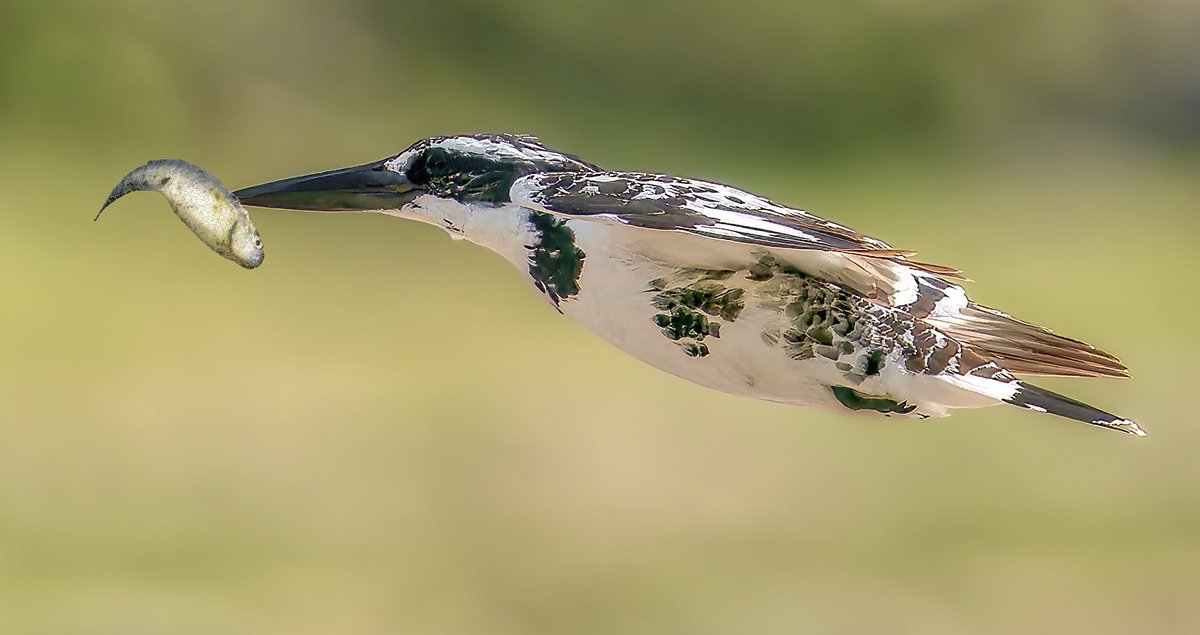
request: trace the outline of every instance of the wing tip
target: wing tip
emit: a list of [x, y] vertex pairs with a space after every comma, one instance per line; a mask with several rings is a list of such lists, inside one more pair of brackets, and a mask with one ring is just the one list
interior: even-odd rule
[[1115, 356], [1085, 342], [1057, 334], [1047, 328], [1017, 319], [1003, 312], [971, 302], [955, 316], [934, 319], [938, 326], [960, 341], [979, 350], [986, 356], [995, 360], [1012, 373], [1045, 376], [1129, 378], [1130, 373], [1127, 367]]
[[943, 277], [969, 282], [971, 280], [965, 276], [963, 270], [953, 267], [918, 261], [909, 260], [908, 258], [918, 253], [912, 250], [850, 248], [833, 250], [843, 254], [888, 260], [924, 272]]

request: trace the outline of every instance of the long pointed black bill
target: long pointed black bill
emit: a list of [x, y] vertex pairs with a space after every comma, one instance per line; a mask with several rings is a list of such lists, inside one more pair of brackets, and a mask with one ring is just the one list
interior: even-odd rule
[[422, 193], [403, 175], [387, 169], [383, 161], [369, 164], [281, 180], [239, 190], [232, 192], [242, 204], [251, 206], [313, 211], [366, 211], [399, 209]]

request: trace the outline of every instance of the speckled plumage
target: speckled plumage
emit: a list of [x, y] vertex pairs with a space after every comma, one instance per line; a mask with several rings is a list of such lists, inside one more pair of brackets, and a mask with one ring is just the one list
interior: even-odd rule
[[[556, 309], [632, 355], [670, 373], [724, 392], [836, 411], [910, 417], [945, 416], [952, 409], [1007, 403], [1141, 436], [1135, 423], [1018, 380], [1016, 374], [1125, 377], [1126, 369], [1110, 354], [971, 302], [957, 282], [959, 270], [910, 260], [914, 252], [899, 249], [803, 210], [787, 207], [726, 185], [665, 175], [605, 171], [576, 157], [552, 151], [530, 136], [465, 135], [424, 139], [392, 158], [362, 168], [395, 180], [391, 192], [406, 192], [405, 203], [391, 208], [354, 207], [429, 223], [500, 253], [521, 270]], [[282, 189], [268, 184], [244, 191], [247, 203], [282, 207], [266, 197]], [[299, 190], [313, 189], [313, 180], [300, 177], [280, 184], [305, 183]]]

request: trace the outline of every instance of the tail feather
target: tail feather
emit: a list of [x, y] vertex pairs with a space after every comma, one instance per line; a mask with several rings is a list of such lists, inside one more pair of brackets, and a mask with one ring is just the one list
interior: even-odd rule
[[1138, 436], [1146, 436], [1145, 432], [1134, 422], [1111, 414], [1065, 396], [1022, 382], [1013, 382], [1018, 386], [1011, 396], [1003, 398], [1004, 402], [1039, 412], [1047, 413]]

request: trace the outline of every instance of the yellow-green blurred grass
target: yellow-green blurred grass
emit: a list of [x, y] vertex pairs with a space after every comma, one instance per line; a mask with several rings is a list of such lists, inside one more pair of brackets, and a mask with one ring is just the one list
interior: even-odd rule
[[[1196, 8], [1172, 2], [755, 3], [702, 12], [677, 1], [626, 9], [572, 2], [550, 10], [477, 2], [409, 6], [374, 1], [166, 4], [129, 0], [105, 5], [0, 3], [0, 482], [0, 633], [867, 633], [1192, 632], [1200, 630], [1200, 475], [1193, 393], [1199, 182], [1187, 92]], [[152, 193], [124, 198], [95, 224], [92, 214], [123, 173], [150, 158], [181, 157], [203, 165], [233, 187], [381, 158], [423, 135], [488, 130], [540, 133], [548, 143], [613, 168], [665, 171], [721, 180], [806, 208], [968, 272], [974, 298], [1117, 353], [1134, 371], [1132, 381], [1049, 381], [1047, 385], [1143, 422], [1152, 435], [1143, 441], [1011, 408], [964, 412], [947, 421], [871, 421], [727, 397], [667, 376], [626, 357], [553, 313], [502, 260], [430, 229], [383, 217], [254, 212], [268, 249], [265, 266], [250, 273], [212, 255]]]
[[[1054, 178], [1009, 167], [924, 169], [882, 165], [808, 182], [770, 171], [745, 184], [968, 269], [976, 295], [990, 303], [1107, 347], [1129, 361], [1134, 381], [1048, 383], [1145, 422], [1152, 436], [1141, 441], [1011, 409], [966, 412], [950, 420], [873, 422], [723, 396], [659, 373], [609, 348], [547, 309], [502, 260], [425, 228], [382, 217], [256, 212], [269, 254], [263, 269], [246, 272], [206, 252], [153, 194], [129, 198], [94, 225], [89, 216], [122, 169], [88, 171], [64, 188], [39, 158], [5, 172], [11, 205], [30, 213], [4, 216], [2, 240], [9, 308], [3, 316], [5, 422], [0, 430], [0, 586], [8, 632], [697, 632], [821, 630], [960, 632], [986, 622], [989, 632], [1025, 632], [1029, 625], [1106, 633], [1184, 630], [1200, 622], [1192, 601], [1200, 570], [1196, 432], [1188, 393], [1194, 350], [1182, 329], [1197, 300], [1185, 291], [1196, 268], [1186, 246], [1196, 221], [1177, 211], [1195, 201], [1195, 186], [1169, 165], [1130, 170], [1067, 168]], [[209, 167], [234, 185], [291, 173], [228, 175], [219, 162]]]

